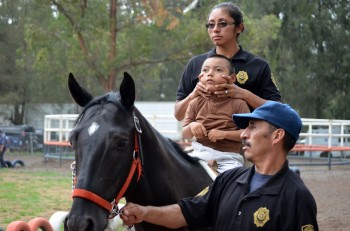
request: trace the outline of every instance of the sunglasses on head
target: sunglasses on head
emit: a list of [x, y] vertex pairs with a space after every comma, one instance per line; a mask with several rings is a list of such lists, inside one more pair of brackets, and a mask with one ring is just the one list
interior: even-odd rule
[[231, 23], [223, 21], [222, 22], [214, 23], [208, 23], [205, 25], [207, 29], [214, 29], [216, 25], [220, 28], [224, 28], [228, 26], [229, 25], [235, 25], [235, 22], [231, 22]]

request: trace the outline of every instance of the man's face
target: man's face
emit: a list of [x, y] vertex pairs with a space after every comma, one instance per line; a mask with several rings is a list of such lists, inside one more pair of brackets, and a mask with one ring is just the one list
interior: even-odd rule
[[265, 122], [267, 121], [251, 119], [248, 126], [241, 134], [241, 137], [243, 145], [242, 149], [244, 153], [245, 158], [254, 163], [265, 158], [268, 155], [272, 148], [272, 135], [269, 122]]
[[229, 75], [229, 65], [228, 61], [222, 58], [214, 57], [206, 59], [202, 66], [200, 82], [204, 84], [211, 93], [218, 90], [222, 90], [223, 89], [216, 88], [215, 85], [225, 83], [227, 83], [226, 79], [222, 78], [222, 75]]

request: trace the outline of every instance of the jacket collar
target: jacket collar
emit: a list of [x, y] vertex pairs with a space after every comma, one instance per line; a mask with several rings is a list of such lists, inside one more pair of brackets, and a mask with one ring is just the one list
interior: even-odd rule
[[[240, 49], [239, 50], [234, 56], [229, 59], [234, 60], [241, 60], [246, 61], [248, 59], [249, 53], [246, 52], [242, 47], [243, 46], [239, 46]], [[216, 48], [214, 47], [213, 49], [208, 52], [208, 56], [213, 55], [211, 54], [216, 54]]]
[[[260, 188], [256, 191], [256, 192], [260, 194], [265, 194], [274, 195], [279, 194], [279, 193], [288, 174], [287, 173], [289, 170], [288, 160], [286, 160], [284, 164], [280, 170], [270, 179], [266, 182], [267, 183]], [[244, 174], [237, 179], [236, 182], [244, 187], [245, 193], [248, 193], [249, 191], [250, 180], [255, 172], [255, 166], [254, 164], [246, 174]]]

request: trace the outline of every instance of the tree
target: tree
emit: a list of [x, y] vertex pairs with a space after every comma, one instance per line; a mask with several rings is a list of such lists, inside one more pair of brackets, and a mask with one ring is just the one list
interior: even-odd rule
[[[71, 61], [73, 61], [74, 65], [69, 65], [79, 76], [83, 76], [96, 78], [97, 81], [93, 81], [89, 84], [94, 85], [98, 82], [103, 87], [104, 91], [109, 91], [115, 88], [118, 81], [117, 76], [121, 76], [121, 72], [129, 70], [136, 67], [159, 63], [172, 60], [177, 59], [176, 55], [181, 55], [181, 51], [174, 55], [170, 50], [165, 50], [161, 53], [158, 52], [156, 56], [152, 56], [153, 51], [158, 50], [158, 46], [161, 46], [167, 42], [172, 30], [178, 25], [180, 12], [185, 5], [186, 1], [168, 4], [166, 9], [162, 1], [119, 1], [115, 0], [107, 1], [82, 1], [67, 2], [52, 0], [51, 4], [47, 4], [48, 9], [53, 9], [54, 22], [49, 28], [54, 31], [47, 35], [49, 41], [55, 44], [51, 36], [57, 36], [59, 33], [59, 39], [58, 43], [68, 43], [69, 49], [64, 55]], [[48, 54], [36, 62], [38, 66], [49, 59]], [[33, 47], [33, 51], [37, 54], [45, 54], [41, 48]], [[160, 34], [164, 35], [164, 38], [160, 38]], [[27, 37], [35, 36], [33, 33]]]
[[349, 88], [348, 73], [350, 63], [349, 60], [349, 47], [348, 43], [349, 31], [349, 19], [350, 5], [347, 1], [337, 0], [322, 0], [306, 1], [298, 0], [300, 1], [286, 2], [274, 1], [274, 13], [282, 18], [283, 22], [278, 41], [278, 48], [280, 48], [278, 73], [281, 90], [285, 100], [295, 106], [299, 110], [301, 115], [305, 117], [318, 118], [335, 118], [344, 119], [349, 118], [349, 110], [346, 101], [349, 97], [347, 89]]
[[25, 47], [23, 30], [25, 22], [23, 17], [26, 13], [26, 5], [21, 2], [23, 1], [6, 1], [2, 0], [0, 3], [0, 23], [2, 30], [0, 30], [0, 47], [2, 52], [0, 54], [0, 66], [2, 67], [0, 70], [0, 93], [1, 91], [0, 103], [9, 105], [12, 104], [13, 106], [8, 120], [15, 124], [22, 124], [23, 122], [27, 105], [31, 100], [31, 88], [32, 73], [26, 62], [25, 56], [23, 56], [25, 63], [22, 67], [18, 67], [17, 62], [18, 49], [21, 47]]

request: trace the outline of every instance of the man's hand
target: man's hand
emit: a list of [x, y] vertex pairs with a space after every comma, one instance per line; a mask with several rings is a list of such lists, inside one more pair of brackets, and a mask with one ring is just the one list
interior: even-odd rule
[[136, 204], [131, 203], [127, 203], [121, 210], [120, 218], [122, 219], [125, 225], [131, 226], [137, 223], [139, 223], [143, 221], [147, 212], [147, 208]]
[[143, 206], [131, 203], [127, 203], [126, 206], [121, 209], [120, 217], [123, 221], [125, 225], [131, 226], [135, 224], [143, 221], [158, 225], [163, 226], [174, 229], [176, 229], [187, 226], [186, 221], [182, 213], [180, 206], [176, 204], [165, 206], [160, 207], [148, 206]]

